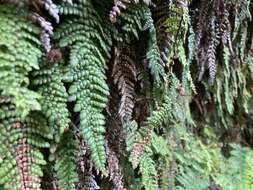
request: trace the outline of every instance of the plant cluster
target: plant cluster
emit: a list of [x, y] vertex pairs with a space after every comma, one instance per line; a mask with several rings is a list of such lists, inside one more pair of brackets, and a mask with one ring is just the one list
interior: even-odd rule
[[253, 190], [253, 129], [253, 36], [252, 23], [253, 1], [245, 0], [113, 0], [0, 0], [0, 189], [7, 190], [177, 190]]

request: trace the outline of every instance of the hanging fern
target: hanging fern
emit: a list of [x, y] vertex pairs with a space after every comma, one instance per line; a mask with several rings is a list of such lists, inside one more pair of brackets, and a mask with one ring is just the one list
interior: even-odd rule
[[63, 68], [62, 66], [56, 64], [52, 66], [44, 65], [44, 68], [39, 71], [33, 72], [37, 79], [33, 81], [34, 85], [39, 86], [39, 91], [43, 97], [41, 101], [42, 111], [48, 119], [50, 126], [54, 132], [56, 142], [60, 141], [61, 134], [69, 127], [70, 121], [69, 116], [69, 112], [67, 108], [68, 95], [66, 91], [65, 87], [62, 81], [62, 76], [64, 73], [62, 72]]
[[114, 83], [118, 85], [118, 88], [120, 92], [121, 98], [119, 109], [119, 114], [121, 118], [121, 120], [127, 122], [131, 120], [134, 106], [135, 91], [136, 73], [135, 63], [136, 59], [134, 53], [134, 51], [132, 47], [127, 45], [121, 45], [115, 48], [115, 55], [113, 71], [112, 75], [114, 79]]
[[41, 189], [40, 184], [42, 175], [43, 175], [41, 166], [46, 164], [42, 154], [39, 150], [39, 148], [48, 148], [49, 144], [42, 138], [52, 138], [49, 130], [46, 126], [45, 120], [41, 120], [37, 115], [31, 116], [25, 120], [21, 122], [21, 117], [13, 108], [5, 106], [1, 106], [1, 112], [7, 112], [9, 116], [2, 114], [1, 117], [1, 123], [0, 127], [1, 139], [0, 138], [1, 143], [0, 150], [1, 154], [0, 167], [0, 175], [1, 177], [0, 184], [3, 184], [5, 189], [18, 189]]
[[57, 148], [56, 152], [52, 155], [54, 159], [55, 164], [54, 169], [56, 172], [56, 176], [58, 183], [59, 189], [65, 190], [75, 190], [75, 186], [78, 181], [78, 175], [76, 169], [76, 160], [77, 162], [76, 156], [78, 153], [78, 143], [77, 141], [71, 132], [72, 131], [68, 131], [68, 132], [62, 135], [62, 139], [68, 139], [68, 141], [61, 140], [62, 144], [60, 144]]
[[39, 94], [28, 89], [29, 82], [28, 73], [33, 69], [38, 69], [39, 67], [38, 61], [42, 55], [40, 48], [40, 43], [38, 39], [38, 35], [41, 31], [24, 17], [24, 13], [22, 9], [18, 9], [10, 5], [0, 5], [0, 20], [1, 24], [0, 47], [1, 71], [0, 80], [1, 78], [0, 86], [0, 90], [1, 96], [6, 96], [11, 98], [11, 100], [15, 105], [18, 112], [22, 114], [23, 117], [27, 115], [30, 110], [39, 110], [40, 106], [38, 102]]
[[253, 99], [253, 43], [252, 16], [253, 0], [214, 0], [210, 1], [200, 0], [161, 0], [157, 1], [145, 0], [32, 0], [0, 0], [0, 189], [11, 190], [61, 190], [85, 190], [111, 189], [126, 190], [162, 190], [175, 189], [182, 190], [225, 189], [252, 190], [252, 173]]
[[[106, 107], [108, 92], [108, 88], [105, 82], [105, 71], [106, 67], [105, 62], [109, 57], [110, 43], [110, 37], [103, 28], [103, 24], [102, 20], [96, 12], [90, 1], [81, 1], [80, 3], [71, 5], [67, 4], [63, 4], [60, 8], [60, 14], [65, 15], [72, 16], [74, 19], [66, 19], [59, 28], [55, 36], [60, 40], [60, 47], [72, 46], [70, 53], [70, 58], [68, 66], [68, 70], [64, 78], [65, 81], [71, 84], [68, 91], [70, 95], [68, 100], [72, 102], [75, 101], [74, 111], [80, 113], [80, 129], [84, 137], [92, 151], [92, 157], [98, 169], [105, 172], [105, 159], [104, 138], [103, 133], [105, 132], [104, 127], [104, 117], [102, 113], [103, 109]], [[70, 23], [73, 27], [69, 27]]]

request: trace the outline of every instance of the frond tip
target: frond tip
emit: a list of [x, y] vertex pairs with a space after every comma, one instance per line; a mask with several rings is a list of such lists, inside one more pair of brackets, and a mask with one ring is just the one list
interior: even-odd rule
[[46, 164], [42, 154], [39, 150], [39, 148], [49, 148], [49, 143], [45, 142], [43, 138], [52, 137], [48, 136], [49, 132], [45, 125], [45, 121], [41, 121], [36, 117], [31, 116], [27, 121], [23, 123], [17, 121], [21, 119], [17, 115], [12, 117], [4, 118], [4, 122], [0, 124], [0, 151], [1, 155], [0, 164], [0, 184], [3, 184], [6, 190], [37, 190], [41, 189], [40, 186], [41, 178], [43, 174], [42, 171], [41, 166]]

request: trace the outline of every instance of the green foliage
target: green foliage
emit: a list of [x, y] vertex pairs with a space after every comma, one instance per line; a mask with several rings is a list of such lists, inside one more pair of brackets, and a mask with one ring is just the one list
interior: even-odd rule
[[[78, 143], [73, 134], [69, 131], [62, 135], [61, 144], [59, 144], [56, 151], [53, 155], [55, 160], [55, 164], [54, 168], [56, 172], [56, 175], [60, 189], [65, 190], [75, 190], [75, 186], [78, 181], [78, 176], [76, 168], [77, 156], [79, 150]], [[62, 140], [64, 139], [68, 139], [68, 141]]]
[[4, 106], [1, 106], [1, 112], [8, 112], [8, 116], [1, 115], [0, 136], [1, 136], [0, 141], [1, 142], [0, 149], [1, 156], [0, 159], [0, 184], [2, 184], [6, 190], [33, 189], [40, 189], [40, 178], [43, 174], [41, 166], [46, 164], [42, 154], [38, 148], [47, 148], [51, 145], [44, 140], [44, 138], [52, 138], [49, 130], [46, 126], [46, 122], [39, 117], [37, 113], [30, 116], [21, 124], [21, 116], [12, 108]]
[[69, 112], [67, 108], [68, 95], [66, 91], [65, 87], [62, 81], [63, 70], [62, 66], [56, 64], [52, 66], [46, 65], [39, 71], [32, 73], [36, 76], [36, 80], [33, 80], [34, 85], [38, 86], [40, 90], [38, 90], [43, 97], [41, 100], [42, 110], [41, 110], [48, 119], [49, 125], [54, 135], [55, 141], [59, 143], [61, 134], [69, 127], [70, 121], [69, 116]]
[[38, 61], [42, 55], [40, 48], [40, 43], [38, 39], [38, 35], [40, 30], [26, 19], [25, 14], [25, 9], [17, 8], [10, 5], [0, 5], [0, 23], [1, 27], [0, 32], [0, 68], [1, 72], [0, 77], [0, 92], [1, 96], [5, 96], [11, 98], [11, 100], [15, 105], [19, 113], [24, 117], [28, 114], [30, 110], [39, 110], [40, 106], [38, 102], [39, 94], [35, 92], [28, 89], [29, 82], [28, 73], [33, 69], [39, 69]]
[[252, 159], [253, 155], [252, 150], [253, 98], [253, 71], [252, 4], [251, 0], [228, 1], [212, 0], [179, 1], [119, 0], [66, 0], [62, 1], [44, 0], [24, 1], [8, 0], [0, 0], [0, 166], [0, 188], [7, 190], [23, 190], [56, 189], [69, 190], [98, 189], [139, 190], [202, 190], [206, 189], [233, 190], [253, 190]]
[[230, 190], [239, 189], [252, 189], [252, 179], [253, 181], [252, 164], [253, 160], [252, 157], [253, 153], [252, 150], [247, 147], [242, 147], [238, 145], [232, 145], [233, 150], [231, 152], [231, 156], [221, 167], [221, 172], [216, 177], [217, 182], [221, 187], [221, 188]]
[[105, 172], [105, 160], [104, 137], [103, 135], [105, 131], [104, 127], [105, 121], [102, 112], [106, 105], [107, 101], [107, 97], [109, 94], [107, 85], [105, 81], [105, 77], [106, 61], [109, 57], [110, 43], [110, 37], [103, 28], [103, 22], [89, 1], [81, 1], [81, 3], [72, 5], [64, 4], [60, 7], [60, 14], [67, 15], [70, 19], [67, 18], [59, 27], [55, 36], [58, 39], [61, 47], [72, 46], [68, 67], [64, 79], [65, 82], [71, 83], [69, 90], [69, 101], [75, 102], [74, 112], [80, 112], [80, 129], [82, 134], [90, 147], [92, 151], [92, 157], [98, 169]]

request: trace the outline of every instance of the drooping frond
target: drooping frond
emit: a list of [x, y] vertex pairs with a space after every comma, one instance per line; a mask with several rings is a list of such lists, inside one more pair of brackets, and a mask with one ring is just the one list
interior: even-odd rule
[[[40, 102], [42, 106], [42, 111], [48, 119], [49, 125], [53, 131], [56, 142], [59, 142], [61, 136], [66, 129], [68, 129], [70, 122], [69, 116], [69, 112], [67, 108], [68, 95], [66, 91], [65, 87], [62, 81], [63, 77], [62, 78], [63, 72], [63, 67], [55, 63], [55, 64], [51, 66], [50, 63], [46, 63], [41, 70], [33, 73], [36, 78], [33, 82], [38, 88], [39, 86], [39, 91], [43, 97]], [[48, 60], [49, 62], [54, 60]], [[53, 57], [50, 58], [54, 59]]]
[[82, 138], [81, 140], [79, 136], [80, 148], [78, 156], [78, 165], [77, 163], [78, 168], [79, 180], [76, 186], [76, 189], [79, 190], [99, 190], [100, 188], [97, 182], [96, 181], [95, 177], [92, 173], [92, 164], [90, 158], [89, 160], [90, 155], [90, 151], [86, 144], [84, 142]]
[[[118, 15], [120, 15], [122, 10], [123, 10], [127, 9], [128, 5], [132, 3], [139, 3], [139, 0], [115, 0], [114, 2], [114, 6], [113, 6], [111, 11], [110, 12], [109, 17], [111, 22], [114, 23], [118, 20], [117, 19]], [[151, 4], [151, 0], [143, 0], [143, 2], [147, 4], [147, 5]]]
[[113, 189], [118, 190], [125, 190], [123, 181], [123, 176], [121, 172], [120, 164], [116, 154], [111, 148], [107, 146], [106, 149], [107, 156], [108, 168], [109, 179], [111, 180], [113, 185]]
[[0, 77], [0, 95], [3, 96], [9, 97], [15, 105], [18, 112], [23, 114], [21, 115], [26, 116], [30, 110], [39, 110], [40, 106], [37, 100], [40, 96], [35, 92], [32, 91], [27, 88], [29, 84], [28, 73], [33, 69], [39, 69], [39, 60], [42, 55], [40, 48], [40, 40], [39, 42], [38, 37], [40, 30], [25, 18], [25, 14], [22, 9], [16, 8], [10, 5], [0, 4], [0, 26], [1, 24], [0, 33], [0, 68], [1, 72]]
[[62, 135], [61, 142], [58, 146], [56, 150], [53, 154], [55, 164], [54, 169], [56, 172], [56, 178], [58, 183], [59, 189], [64, 190], [76, 190], [75, 186], [78, 181], [78, 176], [76, 168], [77, 158], [76, 154], [77, 156], [79, 149], [78, 142], [71, 131], [68, 131]]
[[[134, 120], [128, 127], [127, 139], [126, 141], [127, 145], [127, 149], [131, 154], [129, 159], [132, 163], [134, 170], [138, 165], [141, 176], [141, 186], [145, 188], [146, 189], [152, 190], [159, 189], [158, 186], [158, 179], [157, 172], [155, 166], [155, 164], [152, 158], [153, 154], [151, 147], [150, 147], [148, 142], [150, 141], [149, 139], [145, 138], [143, 139], [141, 134], [137, 129], [137, 124]], [[150, 134], [150, 140], [151, 138], [152, 134]]]
[[[46, 125], [45, 120], [41, 120], [36, 114], [32, 115], [21, 123], [21, 118], [13, 108], [2, 105], [0, 108], [1, 114], [0, 122], [1, 120], [0, 129], [0, 143], [1, 141], [0, 150], [1, 154], [0, 165], [0, 184], [2, 184], [6, 190], [37, 190], [41, 189], [40, 186], [41, 178], [43, 174], [42, 171], [41, 166], [46, 164], [42, 154], [39, 150], [39, 148], [48, 148], [49, 144], [43, 138], [51, 138], [50, 133]], [[8, 111], [8, 115], [4, 113]]]
[[145, 7], [145, 12], [143, 18], [143, 23], [144, 21], [143, 27], [143, 31], [147, 31], [148, 33], [148, 46], [146, 51], [146, 55], [145, 59], [146, 59], [148, 63], [148, 67], [150, 68], [151, 72], [152, 75], [157, 83], [161, 83], [163, 78], [165, 74], [164, 69], [164, 63], [162, 63], [162, 52], [159, 51], [159, 47], [158, 45], [156, 29], [155, 30], [154, 22], [152, 18], [151, 12], [149, 8]]
[[67, 4], [62, 4], [60, 8], [60, 14], [64, 15], [68, 15], [68, 17], [60, 26], [56, 34], [56, 38], [60, 40], [60, 46], [63, 47], [71, 46], [70, 57], [68, 65], [68, 70], [64, 80], [70, 84], [69, 93], [70, 94], [69, 101], [75, 102], [74, 111], [80, 113], [80, 125], [79, 125], [81, 132], [91, 149], [92, 153], [92, 158], [97, 168], [102, 171], [105, 171], [105, 160], [104, 138], [103, 134], [105, 131], [104, 127], [105, 121], [102, 112], [106, 106], [108, 93], [108, 88], [105, 82], [105, 71], [106, 67], [105, 63], [109, 56], [110, 44], [110, 37], [106, 32], [108, 31], [103, 28], [103, 22], [97, 13], [90, 1], [81, 1], [78, 3], [73, 3], [73, 5]]
[[121, 98], [119, 108], [119, 114], [122, 121], [123, 122], [129, 122], [132, 118], [132, 114], [134, 106], [135, 94], [136, 71], [135, 64], [136, 58], [135, 56], [133, 47], [132, 47], [128, 45], [120, 45], [116, 47], [115, 48], [115, 53], [114, 64], [112, 74], [114, 81], [114, 82], [118, 87]]

